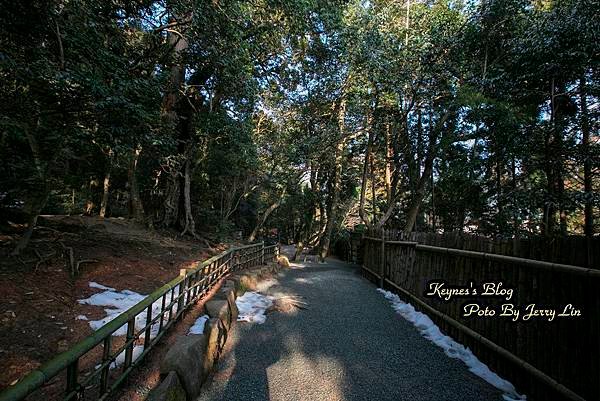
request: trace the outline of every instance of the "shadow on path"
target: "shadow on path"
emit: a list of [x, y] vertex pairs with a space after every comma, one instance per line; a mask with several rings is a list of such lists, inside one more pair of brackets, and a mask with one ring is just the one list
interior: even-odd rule
[[217, 366], [212, 382], [206, 385], [197, 401], [235, 400], [280, 401], [303, 400], [364, 400], [391, 401], [450, 400], [471, 401], [502, 400], [501, 392], [471, 373], [461, 361], [447, 357], [441, 349], [422, 337], [412, 325], [397, 315], [384, 297], [375, 290], [375, 286], [359, 276], [356, 267], [334, 260], [330, 260], [325, 264], [299, 264], [276, 277], [277, 283], [266, 291], [272, 294], [280, 293], [303, 297], [308, 304], [308, 310], [298, 310], [289, 314], [279, 313], [269, 314], [264, 324], [239, 322], [232, 330], [226, 352]]

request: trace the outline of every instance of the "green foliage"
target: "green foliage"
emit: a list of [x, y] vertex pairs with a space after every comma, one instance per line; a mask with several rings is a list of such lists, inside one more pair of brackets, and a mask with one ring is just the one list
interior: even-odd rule
[[[134, 215], [136, 197], [141, 199], [147, 222], [186, 230], [191, 221], [222, 236], [241, 229], [246, 235], [276, 226], [289, 238], [316, 243], [323, 238], [328, 219], [335, 215], [335, 233], [344, 225], [384, 223], [413, 230], [410, 216], [417, 210], [416, 230], [462, 230], [467, 227], [492, 235], [581, 232], [583, 207], [592, 203], [597, 217], [598, 157], [597, 132], [599, 85], [600, 24], [595, 2], [503, 0], [470, 4], [443, 0], [424, 2], [289, 0], [240, 1], [162, 0], [120, 1], [60, 0], [8, 2], [0, 16], [0, 159], [0, 209], [24, 212], [22, 218], [40, 213], [99, 213], [103, 199], [108, 199], [108, 215]], [[583, 176], [593, 181], [592, 191], [582, 189]], [[592, 133], [590, 142], [583, 145], [584, 131]], [[358, 205], [364, 182], [364, 203]], [[582, 110], [581, 90], [588, 106]]]

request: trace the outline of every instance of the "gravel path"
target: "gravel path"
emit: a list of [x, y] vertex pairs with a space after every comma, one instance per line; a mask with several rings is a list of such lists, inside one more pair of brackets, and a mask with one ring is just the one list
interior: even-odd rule
[[501, 392], [469, 372], [461, 361], [447, 357], [441, 349], [422, 337], [413, 326], [395, 313], [386, 299], [375, 290], [375, 286], [360, 277], [355, 268], [337, 261], [329, 261], [325, 264], [303, 264], [279, 274], [267, 293], [301, 296], [308, 304], [308, 309], [286, 314], [277, 312], [269, 314], [264, 325], [241, 322], [234, 326], [223, 355], [211, 382], [206, 384], [199, 401], [235, 400], [276, 401], [361, 400], [392, 401], [450, 400], [473, 401], [502, 400]]

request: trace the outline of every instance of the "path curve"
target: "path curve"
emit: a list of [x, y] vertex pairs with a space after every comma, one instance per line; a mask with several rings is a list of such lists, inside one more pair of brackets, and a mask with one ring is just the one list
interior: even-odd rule
[[442, 350], [421, 336], [415, 327], [398, 315], [376, 287], [361, 277], [355, 267], [335, 260], [328, 260], [326, 264], [301, 264], [280, 274], [266, 293], [302, 296], [308, 304], [308, 309], [289, 314], [271, 313], [264, 324], [238, 322], [230, 334], [225, 351], [212, 378], [197, 401], [243, 400], [266, 401], [356, 401], [360, 400], [391, 401], [502, 401], [501, 392], [467, 370], [464, 362], [447, 357]]

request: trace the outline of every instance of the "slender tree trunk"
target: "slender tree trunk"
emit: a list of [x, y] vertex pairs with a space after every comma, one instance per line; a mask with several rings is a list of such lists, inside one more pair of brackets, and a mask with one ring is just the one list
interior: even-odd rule
[[543, 209], [543, 214], [542, 235], [547, 236], [552, 236], [554, 231], [555, 223], [555, 217], [556, 209], [554, 203], [554, 185], [555, 181], [553, 163], [551, 159], [553, 153], [551, 149], [552, 145], [552, 136], [548, 129], [545, 135], [545, 160], [544, 167], [547, 182], [546, 189], [546, 198]]
[[409, 233], [413, 230], [417, 217], [419, 211], [426, 193], [426, 189], [432, 173], [434, 153], [433, 149], [431, 149], [425, 162], [424, 170], [420, 178], [414, 195], [410, 204], [406, 219], [406, 223], [404, 229], [404, 233]]
[[518, 236], [519, 232], [519, 220], [517, 202], [517, 189], [516, 166], [516, 161], [514, 155], [512, 156], [511, 165], [512, 187], [512, 194], [513, 226], [513, 235]]
[[559, 173], [557, 177], [557, 181], [556, 183], [557, 187], [557, 191], [559, 206], [560, 230], [561, 236], [567, 236], [567, 212], [565, 208], [564, 183], [563, 172], [562, 157], [559, 168]]
[[295, 252], [293, 256], [293, 260], [296, 260], [302, 252], [306, 244], [310, 246], [313, 235], [314, 224], [317, 216], [318, 201], [317, 200], [318, 193], [317, 180], [318, 171], [313, 162], [309, 161], [311, 191], [314, 193], [310, 205], [310, 216], [303, 228], [304, 230], [301, 234], [297, 243]]
[[319, 226], [317, 231], [311, 238], [307, 243], [307, 245], [317, 245], [321, 244], [323, 236], [326, 230], [328, 215], [327, 217], [326, 205], [323, 204], [323, 202], [318, 202], [316, 210], [317, 210], [316, 214], [319, 218]]
[[592, 237], [594, 233], [593, 214], [593, 202], [592, 197], [593, 193], [592, 182], [592, 164], [589, 146], [590, 140], [590, 130], [587, 103], [586, 82], [584, 74], [580, 79], [580, 96], [581, 118], [582, 144], [582, 151], [584, 159], [584, 194], [585, 198], [584, 219], [584, 234], [588, 237]]
[[374, 161], [374, 154], [375, 153], [371, 152], [370, 163], [371, 189], [372, 195], [371, 199], [372, 211], [372, 221], [376, 221], [377, 217], [376, 200], [376, 175]]
[[387, 210], [386, 211], [378, 221], [376, 225], [375, 226], [375, 230], [377, 231], [382, 229], [385, 224], [389, 219], [395, 210], [396, 209], [395, 207], [396, 197], [394, 197], [388, 206]]
[[364, 162], [363, 167], [361, 187], [361, 191], [359, 203], [359, 215], [364, 224], [368, 226], [370, 225], [370, 221], [366, 214], [365, 209], [365, 205], [367, 186], [369, 165], [369, 161], [371, 156], [373, 139], [374, 134], [368, 121], [367, 125], [368, 129], [368, 140]]
[[554, 235], [554, 230], [557, 218], [558, 218], [561, 235], [566, 235], [566, 213], [564, 209], [564, 191], [563, 168], [563, 147], [564, 111], [559, 109], [556, 100], [556, 88], [562, 88], [562, 85], [556, 84], [554, 78], [551, 81], [551, 132], [547, 135], [546, 146], [546, 170], [548, 185], [549, 200], [547, 202], [545, 209], [545, 235], [551, 236]]
[[327, 221], [321, 243], [320, 256], [321, 261], [324, 261], [329, 253], [329, 250], [334, 227], [336, 223], [338, 202], [339, 203], [341, 185], [342, 163], [342, 156], [344, 145], [343, 139], [341, 139], [336, 146], [335, 157], [335, 164], [334, 168], [335, 170], [332, 188], [332, 199], [329, 206], [329, 211]]
[[265, 223], [270, 215], [280, 206], [282, 202], [286, 192], [286, 190], [284, 189], [277, 200], [266, 209], [262, 216], [258, 220], [255, 226], [248, 239], [251, 242], [255, 240], [257, 236], [259, 231]]
[[[553, 132], [546, 130], [545, 135], [544, 151], [545, 153], [544, 168], [547, 182], [546, 191], [547, 192], [543, 210], [543, 215], [542, 234], [545, 236], [552, 236], [554, 231], [555, 221], [554, 190], [555, 176], [554, 178], [553, 151], [552, 147], [553, 143]], [[554, 80], [552, 78], [550, 92], [550, 119], [552, 127], [554, 126], [555, 109], [554, 100]]]
[[409, 209], [406, 218], [406, 223], [404, 229], [404, 233], [411, 233], [414, 227], [417, 217], [419, 211], [426, 193], [427, 185], [431, 179], [431, 176], [433, 172], [433, 164], [437, 151], [437, 141], [445, 123], [452, 113], [452, 109], [450, 107], [436, 124], [436, 126], [431, 129], [429, 136], [429, 142], [424, 166], [424, 170], [421, 175], [416, 186], [415, 192], [411, 200]]
[[394, 155], [394, 150], [392, 145], [391, 132], [391, 126], [389, 122], [387, 122], [385, 130], [385, 145], [386, 149], [385, 168], [385, 183], [387, 203], [389, 205], [392, 201], [393, 196], [392, 189], [392, 163]]
[[424, 157], [423, 130], [422, 115], [422, 111], [419, 109], [417, 117], [417, 156], [416, 167], [417, 171], [421, 172], [421, 164]]
[[[435, 195], [434, 174], [434, 167], [432, 162], [431, 176], [430, 174], [431, 196], [431, 203], [432, 225], [432, 231], [435, 233], [437, 230], [436, 212], [435, 201]], [[417, 221], [416, 219], [415, 222], [415, 228], [418, 229], [418, 226], [416, 225]]]
[[188, 233], [195, 238], [197, 237], [195, 230], [195, 223], [192, 211], [191, 200], [191, 179], [192, 161], [191, 163], [192, 154], [191, 156], [192, 150], [186, 153], [186, 157], [184, 171], [184, 184], [183, 199], [184, 205], [183, 226], [183, 230], [181, 233], [182, 236]]
[[105, 176], [103, 183], [103, 193], [101, 201], [101, 205], [99, 215], [102, 218], [105, 218], [108, 206], [110, 191], [110, 184], [112, 169], [113, 160], [114, 154], [111, 148], [108, 153], [107, 164], [107, 168]]
[[303, 250], [304, 246], [304, 244], [303, 240], [300, 240], [296, 243], [294, 255], [292, 257], [292, 261], [296, 261], [301, 254]]
[[33, 192], [28, 195], [24, 209], [28, 217], [27, 225], [27, 229], [11, 253], [12, 256], [18, 256], [28, 245], [36, 225], [40, 213], [46, 205], [49, 198], [50, 192], [47, 173], [49, 166], [44, 164], [38, 143], [36, 138], [29, 128], [25, 126], [25, 134], [31, 150], [36, 170], [37, 179], [39, 180], [38, 185]]
[[306, 244], [310, 245], [310, 239], [313, 233], [314, 225], [317, 215], [318, 201], [318, 197], [319, 191], [317, 186], [318, 168], [314, 166], [314, 162], [310, 162], [310, 178], [311, 190], [313, 195], [311, 199], [311, 212], [310, 219], [308, 222], [306, 230], [304, 234], [304, 239]]
[[26, 204], [25, 209], [28, 216], [27, 229], [23, 236], [21, 237], [11, 254], [13, 256], [18, 256], [28, 245], [40, 214], [43, 208], [44, 208], [48, 201], [50, 192], [46, 185], [38, 191], [29, 197]]
[[[479, 138], [480, 125], [477, 125], [475, 131], [475, 136], [473, 144], [471, 151], [470, 161], [470, 165], [468, 179], [469, 183], [472, 183], [474, 181], [475, 173], [474, 169], [476, 164], [475, 161], [478, 156], [477, 149]], [[466, 214], [465, 216], [464, 205], [463, 208], [463, 213], [462, 218], [460, 222], [459, 231], [464, 232]], [[469, 195], [473, 192], [472, 188], [469, 188]]]
[[365, 206], [367, 187], [369, 168], [369, 162], [371, 162], [371, 177], [374, 175], [372, 161], [373, 153], [374, 131], [375, 112], [377, 112], [378, 102], [378, 96], [376, 93], [372, 109], [370, 105], [367, 115], [365, 127], [367, 134], [367, 145], [362, 174], [361, 193], [359, 203], [359, 215], [362, 221], [365, 225], [370, 226], [372, 220], [369, 219], [365, 211]]
[[[391, 175], [390, 186], [387, 195], [388, 195], [387, 208], [374, 226], [376, 231], [381, 230], [392, 215], [396, 209], [396, 204], [399, 194], [395, 193], [400, 180], [399, 173], [402, 169], [398, 164], [399, 160], [398, 155], [403, 151], [405, 155], [404, 160], [409, 167], [408, 172], [409, 180], [412, 184], [413, 179], [411, 175], [414, 175], [415, 164], [414, 160], [408, 151], [404, 151], [405, 147], [409, 146], [408, 130], [407, 125], [398, 129], [399, 135], [389, 138], [389, 144], [386, 137], [386, 150], [388, 163], [394, 162], [394, 169]], [[403, 121], [403, 124], [407, 124], [407, 119], [405, 114], [398, 118]]]
[[342, 173], [343, 152], [345, 143], [344, 132], [345, 134], [345, 114], [346, 102], [345, 98], [342, 98], [338, 114], [338, 124], [340, 133], [340, 137], [336, 146], [335, 155], [334, 176], [333, 178], [331, 199], [325, 232], [321, 242], [320, 258], [323, 263], [329, 252], [329, 251], [333, 230], [336, 223], [338, 205], [340, 196]]
[[136, 147], [132, 152], [128, 172], [129, 194], [129, 217], [139, 222], [144, 222], [144, 210], [139, 193], [139, 189], [137, 179], [137, 167], [141, 151], [141, 147]]
[[504, 163], [502, 159], [502, 155], [501, 146], [496, 139], [495, 148], [496, 148], [495, 155], [495, 176], [496, 198], [496, 229], [498, 233], [504, 233], [505, 229], [506, 218], [504, 197], [502, 189], [502, 167]]
[[176, 223], [179, 210], [180, 187], [179, 172], [179, 168], [174, 168], [167, 171], [167, 176], [166, 195], [162, 206], [161, 215], [161, 224], [166, 227], [169, 227]]
[[[567, 216], [565, 208], [564, 193], [564, 165], [563, 158], [564, 154], [563, 143], [563, 137], [565, 126], [565, 119], [564, 115], [565, 111], [560, 109], [555, 111], [554, 120], [555, 121], [554, 128], [555, 146], [556, 152], [553, 159], [556, 166], [556, 183], [555, 185], [558, 202], [559, 220], [560, 234], [565, 237], [567, 233], [567, 224], [566, 222]], [[564, 85], [560, 84], [558, 85], [559, 93], [562, 94], [565, 89]]]

